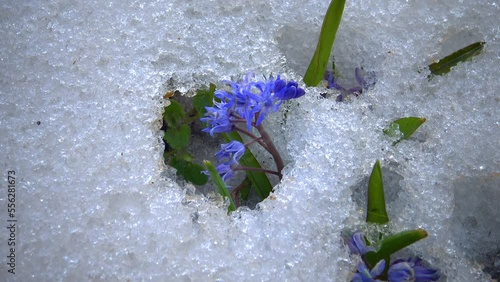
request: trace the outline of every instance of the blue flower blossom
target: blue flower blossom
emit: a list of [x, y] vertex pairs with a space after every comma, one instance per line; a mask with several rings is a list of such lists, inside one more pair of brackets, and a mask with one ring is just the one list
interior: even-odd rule
[[221, 176], [222, 179], [225, 183], [234, 176], [234, 172], [231, 167], [231, 166], [224, 163], [217, 165], [216, 168], [217, 173]]
[[269, 113], [278, 111], [279, 108], [283, 101], [277, 97], [274, 91], [276, 88], [276, 83], [280, 80], [278, 74], [278, 80], [269, 79], [267, 83], [259, 82], [255, 83], [256, 88], [261, 95], [258, 95], [251, 93], [251, 97], [257, 102], [256, 110], [259, 114], [255, 124], [258, 127]]
[[221, 144], [221, 150], [215, 154], [219, 164], [215, 167], [217, 171], [225, 183], [231, 178], [232, 178], [234, 174], [234, 168], [238, 163], [239, 159], [242, 157], [245, 152], [245, 146], [241, 143], [237, 141], [232, 141], [226, 144]]
[[217, 90], [214, 94], [216, 98], [220, 100], [218, 104], [214, 99], [214, 107], [206, 107], [207, 113], [200, 120], [207, 123], [207, 128], [203, 129], [204, 132], [209, 132], [212, 136], [216, 133], [231, 132], [234, 128], [234, 120], [242, 118], [246, 121], [247, 130], [250, 131], [252, 126], [259, 126], [270, 112], [277, 112], [283, 101], [298, 98], [304, 95], [305, 91], [299, 87], [297, 83], [293, 81], [288, 81], [282, 80], [279, 74], [275, 80], [272, 76], [266, 81], [254, 81], [254, 74], [247, 74], [240, 82], [226, 81], [231, 87], [231, 91], [221, 90]]
[[240, 158], [242, 157], [245, 152], [245, 147], [241, 142], [237, 141], [232, 141], [229, 143], [225, 144], [221, 144], [221, 150], [215, 154], [216, 157], [219, 163], [226, 163], [230, 165], [237, 163]]
[[413, 280], [415, 274], [413, 268], [411, 268], [409, 264], [404, 261], [403, 261], [396, 263], [391, 265], [391, 266], [388, 271], [388, 278], [390, 282], [398, 282], [409, 281], [413, 281], [412, 278]]
[[385, 260], [381, 260], [374, 266], [372, 270], [369, 270], [367, 266], [362, 262], [359, 262], [357, 267], [358, 271], [352, 278], [351, 282], [378, 282], [382, 280], [375, 279], [380, 275], [381, 275], [384, 270], [386, 265]]
[[357, 84], [350, 88], [346, 88], [339, 84], [335, 75], [333, 71], [326, 71], [324, 75], [324, 79], [327, 83], [327, 88], [339, 90], [342, 93], [337, 97], [337, 101], [341, 102], [345, 97], [349, 95], [353, 95], [357, 96], [361, 94], [362, 92], [373, 88], [376, 83], [376, 79], [375, 72], [371, 71], [366, 71], [362, 68], [355, 67], [355, 76]]
[[358, 231], [357, 231], [350, 237], [344, 237], [345, 240], [348, 246], [351, 253], [353, 254], [364, 255], [369, 252], [371, 251], [375, 251], [374, 247], [372, 246], [368, 246], [367, 247], [365, 238], [362, 232]]
[[205, 107], [207, 111], [204, 117], [200, 118], [200, 121], [207, 123], [207, 128], [202, 129], [203, 132], [209, 132], [211, 136], [214, 136], [214, 133], [225, 133], [233, 131], [233, 125], [231, 122], [231, 117], [229, 113], [229, 109], [226, 104], [222, 102], [220, 103], [214, 102], [214, 107]]
[[305, 92], [302, 88], [298, 87], [297, 83], [293, 81], [286, 83], [286, 81], [280, 79], [280, 76], [278, 75], [276, 80], [274, 84], [274, 92], [276, 97], [281, 100], [286, 100], [298, 98], [304, 95], [306, 93]]
[[358, 84], [361, 89], [366, 90], [368, 90], [372, 88], [376, 83], [376, 79], [375, 72], [371, 71], [367, 72], [362, 68], [357, 68], [359, 67], [355, 68], [355, 77]]
[[388, 282], [401, 282], [406, 281], [423, 282], [436, 281], [440, 278], [440, 274], [438, 270], [427, 267], [424, 266], [420, 258], [412, 258], [405, 260], [397, 260], [393, 262], [388, 271]]

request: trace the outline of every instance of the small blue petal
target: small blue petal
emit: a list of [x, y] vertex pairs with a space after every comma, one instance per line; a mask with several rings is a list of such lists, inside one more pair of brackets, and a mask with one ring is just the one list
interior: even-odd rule
[[395, 282], [412, 281], [410, 280], [414, 278], [414, 271], [410, 266], [409, 264], [403, 261], [403, 262], [396, 263], [391, 266], [388, 271], [388, 281], [391, 282]]
[[347, 244], [350, 250], [353, 254], [363, 255], [371, 251], [375, 251], [375, 249], [371, 246], [367, 246], [366, 244], [366, 240], [362, 232], [358, 231], [356, 231], [352, 236], [351, 238], [347, 238]]
[[240, 142], [236, 141], [232, 141], [226, 144], [221, 144], [221, 150], [215, 154], [219, 164], [216, 168], [217, 171], [225, 183], [231, 178], [232, 178], [234, 174], [233, 167], [238, 164], [239, 159], [242, 157], [245, 152], [245, 146]]
[[388, 274], [389, 281], [392, 282], [408, 281], [423, 282], [436, 281], [440, 278], [440, 274], [438, 270], [427, 267], [422, 264], [422, 259], [415, 257], [405, 260], [397, 260], [393, 263], [389, 269]]
[[360, 282], [368, 282], [381, 281], [377, 279], [376, 279], [383, 271], [385, 268], [385, 260], [380, 260], [371, 271], [368, 268], [362, 261], [358, 263], [357, 268], [358, 272], [354, 275], [351, 281]]

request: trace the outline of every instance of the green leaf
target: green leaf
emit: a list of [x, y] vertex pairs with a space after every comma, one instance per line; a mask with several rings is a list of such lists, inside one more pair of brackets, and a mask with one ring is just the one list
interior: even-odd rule
[[390, 124], [388, 128], [384, 129], [384, 134], [389, 136], [399, 138], [392, 144], [395, 145], [401, 141], [409, 138], [426, 120], [426, 118], [412, 117], [404, 117], [406, 118], [401, 118], [397, 120]]
[[188, 125], [187, 124], [183, 124], [178, 127], [169, 127], [165, 132], [164, 139], [169, 145], [171, 147], [174, 149], [181, 149], [187, 146], [188, 146], [189, 142], [190, 134], [190, 129]]
[[308, 86], [317, 86], [324, 76], [337, 31], [339, 27], [344, 9], [345, 4], [345, 0], [332, 0], [329, 6], [324, 19], [321, 30], [317, 46], [314, 54], [307, 70], [304, 76], [304, 83]]
[[[432, 75], [442, 75], [450, 72], [452, 67], [456, 66], [458, 63], [467, 61], [473, 57], [479, 55], [482, 51], [484, 47], [485, 42], [476, 42], [457, 51], [449, 55], [435, 63], [430, 64], [429, 67]], [[430, 74], [429, 78], [432, 76]]]
[[241, 184], [244, 187], [239, 190], [240, 194], [240, 198], [245, 201], [248, 200], [248, 197], [250, 193], [252, 185], [252, 183], [248, 177], [247, 175]]
[[[267, 198], [272, 190], [272, 186], [266, 174], [262, 172], [250, 171], [245, 171], [248, 177], [251, 181], [255, 189], [261, 200]], [[244, 166], [259, 168], [261, 168], [259, 163], [254, 156], [251, 151], [247, 149], [242, 157], [240, 158], [239, 163]], [[233, 132], [221, 134], [227, 142], [234, 140], [244, 143], [243, 139], [241, 137], [238, 132], [234, 131]]]
[[377, 160], [374, 166], [369, 180], [368, 191], [367, 215], [366, 220], [367, 222], [383, 224], [387, 223], [389, 220], [386, 210], [385, 203], [383, 183], [382, 177], [382, 173], [379, 160]]
[[389, 261], [391, 255], [408, 246], [428, 236], [427, 231], [420, 229], [415, 230], [409, 230], [398, 233], [390, 236], [384, 239], [380, 242], [380, 246], [377, 252], [370, 252], [366, 253], [363, 257], [364, 261], [368, 263], [368, 266], [373, 267], [378, 262], [382, 259], [386, 259], [386, 271], [388, 268], [390, 263]]
[[212, 106], [213, 102], [214, 94], [216, 87], [215, 85], [211, 83], [209, 89], [207, 90], [198, 90], [196, 95], [193, 98], [192, 103], [194, 108], [200, 117], [204, 115], [206, 111], [205, 106]]
[[198, 164], [191, 162], [191, 156], [186, 157], [182, 154], [171, 159], [170, 164], [173, 167], [177, 170], [176, 174], [182, 176], [185, 180], [190, 182], [196, 185], [205, 185], [208, 181], [208, 176], [201, 172], [205, 170], [204, 167]]
[[165, 106], [165, 111], [163, 114], [163, 118], [169, 127], [177, 127], [181, 125], [184, 121], [186, 115], [180, 103], [172, 99], [170, 99], [170, 105], [166, 107]]
[[217, 192], [218, 193], [224, 197], [229, 199], [230, 203], [228, 207], [228, 213], [235, 210], [235, 205], [233, 200], [228, 190], [226, 185], [220, 176], [217, 172], [215, 167], [214, 166], [210, 161], [204, 159], [204, 163], [208, 170]]

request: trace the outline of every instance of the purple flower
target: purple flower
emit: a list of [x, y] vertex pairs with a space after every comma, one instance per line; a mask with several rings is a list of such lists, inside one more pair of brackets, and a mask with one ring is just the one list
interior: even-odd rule
[[277, 97], [274, 91], [276, 87], [276, 83], [279, 79], [279, 74], [276, 81], [271, 78], [267, 83], [259, 82], [255, 83], [255, 86], [258, 91], [260, 95], [252, 94], [252, 97], [257, 101], [256, 112], [258, 112], [258, 117], [255, 124], [256, 126], [260, 125], [268, 114], [272, 112], [276, 112], [279, 108], [283, 101]]
[[237, 141], [232, 141], [229, 143], [225, 144], [221, 144], [221, 150], [215, 154], [219, 163], [226, 163], [230, 165], [237, 163], [238, 161], [243, 155], [245, 151], [245, 146], [241, 143]]
[[204, 117], [200, 118], [200, 121], [207, 123], [207, 127], [202, 130], [204, 132], [209, 132], [211, 136], [214, 136], [214, 133], [219, 133], [230, 132], [233, 130], [233, 126], [231, 122], [231, 118], [229, 114], [228, 108], [225, 103], [221, 102], [221, 103], [214, 102], [214, 107], [205, 107], [207, 111]]
[[356, 80], [361, 89], [367, 90], [373, 87], [376, 83], [376, 79], [375, 72], [371, 71], [367, 72], [362, 68], [355, 68], [355, 74]]
[[326, 71], [324, 76], [324, 80], [326, 80], [327, 84], [327, 88], [339, 90], [342, 93], [337, 97], [337, 101], [342, 102], [345, 96], [352, 95], [357, 95], [361, 94], [364, 90], [368, 90], [372, 88], [376, 83], [376, 79], [375, 72], [371, 71], [367, 72], [362, 68], [355, 67], [355, 76], [357, 85], [347, 89], [338, 83], [336, 78], [334, 72], [330, 71]]
[[393, 264], [391, 266], [388, 271], [388, 278], [390, 282], [391, 282], [413, 281], [410, 279], [413, 279], [415, 274], [413, 268], [411, 268], [409, 264], [403, 261], [401, 261], [401, 262]]
[[337, 83], [337, 79], [334, 75], [334, 72], [332, 71], [326, 71], [324, 76], [324, 80], [326, 80], [327, 84], [327, 88], [332, 89], [336, 89], [340, 91], [345, 91], [346, 89]]
[[221, 150], [215, 154], [219, 163], [216, 168], [217, 171], [225, 183], [235, 174], [233, 168], [238, 165], [238, 162], [245, 152], [245, 146], [241, 143], [237, 141], [232, 141], [226, 144], [221, 144]]
[[231, 91], [221, 90], [217, 90], [214, 96], [222, 102], [218, 103], [214, 102], [215, 107], [207, 107], [207, 113], [200, 120], [207, 123], [207, 127], [202, 131], [209, 132], [213, 136], [214, 133], [230, 132], [234, 129], [234, 119], [244, 118], [248, 132], [253, 125], [259, 126], [270, 112], [277, 112], [282, 101], [297, 98], [303, 96], [305, 92], [296, 82], [292, 81], [287, 82], [278, 75], [276, 79], [271, 77], [265, 81], [254, 81], [254, 74], [247, 74], [240, 82], [226, 81], [231, 87]]
[[440, 274], [438, 270], [426, 267], [422, 264], [422, 260], [419, 258], [411, 258], [407, 260], [397, 260], [393, 262], [388, 271], [388, 281], [393, 282], [399, 282], [408, 281], [421, 282], [436, 281], [440, 278]]
[[286, 100], [298, 98], [304, 95], [306, 93], [305, 92], [302, 88], [298, 87], [297, 83], [293, 81], [286, 83], [286, 81], [280, 79], [280, 76], [278, 75], [276, 80], [274, 84], [274, 92], [276, 97], [281, 100]]
[[344, 236], [344, 239], [348, 246], [352, 254], [364, 255], [369, 252], [371, 251], [375, 251], [374, 247], [372, 246], [367, 246], [366, 244], [366, 240], [362, 232], [358, 231], [356, 231], [351, 237], [347, 236]]
[[375, 266], [372, 270], [369, 270], [366, 265], [362, 262], [359, 262], [357, 267], [358, 271], [352, 278], [351, 282], [371, 282], [375, 281], [377, 282], [382, 280], [375, 279], [380, 275], [381, 275], [383, 271], [385, 268], [385, 260], [380, 260]]
[[229, 165], [222, 163], [224, 164], [221, 164], [217, 165], [216, 170], [219, 174], [224, 182], [227, 183], [228, 180], [233, 177], [234, 173], [234, 172]]

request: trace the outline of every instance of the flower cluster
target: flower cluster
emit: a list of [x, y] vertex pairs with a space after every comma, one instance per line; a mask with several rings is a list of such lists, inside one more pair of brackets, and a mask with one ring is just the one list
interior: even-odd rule
[[233, 176], [235, 167], [238, 166], [238, 161], [243, 155], [245, 151], [245, 146], [240, 142], [236, 141], [232, 141], [226, 144], [221, 144], [221, 150], [215, 154], [219, 164], [217, 165], [216, 169], [219, 174], [223, 180], [225, 182]]
[[280, 78], [279, 74], [276, 79], [271, 77], [266, 82], [260, 81], [252, 81], [253, 75], [250, 74], [245, 76], [243, 80], [239, 82], [226, 81], [231, 87], [231, 91], [219, 90], [215, 91], [215, 96], [220, 102], [214, 100], [214, 107], [206, 107], [207, 113], [200, 120], [207, 123], [207, 127], [202, 131], [209, 132], [212, 136], [216, 133], [232, 132], [237, 122], [245, 121], [249, 132], [251, 129], [252, 125], [259, 126], [268, 114], [272, 112], [276, 112], [283, 101], [303, 96], [305, 92], [302, 88], [298, 87], [297, 83], [293, 81], [288, 82]]
[[[205, 115], [200, 120], [208, 126], [201, 131], [210, 133], [213, 137], [215, 133], [228, 133], [235, 130], [248, 136], [253, 139], [248, 143], [257, 142], [273, 155], [278, 167], [278, 176], [282, 165], [282, 161], [270, 140], [261, 125], [267, 115], [278, 110], [283, 101], [300, 97], [304, 95], [305, 91], [294, 81], [287, 81], [283, 79], [278, 74], [276, 78], [271, 77], [265, 81], [254, 81], [254, 74], [248, 74], [240, 82], [225, 81], [230, 87], [231, 91], [221, 90], [215, 91], [214, 107], [205, 107], [207, 111]], [[222, 150], [215, 155], [219, 161], [217, 170], [225, 182], [232, 177], [239, 158], [242, 156], [245, 150], [245, 145], [235, 140], [230, 143], [222, 145]], [[262, 136], [258, 137], [251, 133], [252, 127], [256, 127]], [[245, 124], [245, 127], [238, 126], [238, 124]]]
[[[424, 266], [420, 258], [411, 258], [406, 260], [397, 260], [390, 264], [387, 274], [387, 281], [392, 282], [414, 281], [419, 282], [436, 281], [440, 278], [440, 274], [438, 270], [430, 268]], [[362, 282], [383, 281], [378, 279], [382, 274], [386, 266], [386, 260], [381, 260], [370, 270], [363, 261], [358, 262], [357, 271], [353, 276], [351, 281], [356, 282]], [[375, 251], [372, 246], [367, 246], [365, 237], [361, 232], [357, 231], [350, 237], [345, 239], [351, 253], [363, 256], [367, 253]]]
[[356, 86], [350, 88], [346, 88], [339, 84], [335, 75], [333, 71], [325, 71], [324, 79], [327, 83], [327, 88], [339, 90], [341, 94], [337, 96], [337, 101], [341, 102], [349, 95], [353, 95], [357, 96], [361, 94], [365, 89], [365, 91], [371, 89], [376, 83], [376, 79], [375, 72], [371, 71], [368, 72], [361, 68], [356, 67], [355, 70], [355, 76], [357, 84]]

